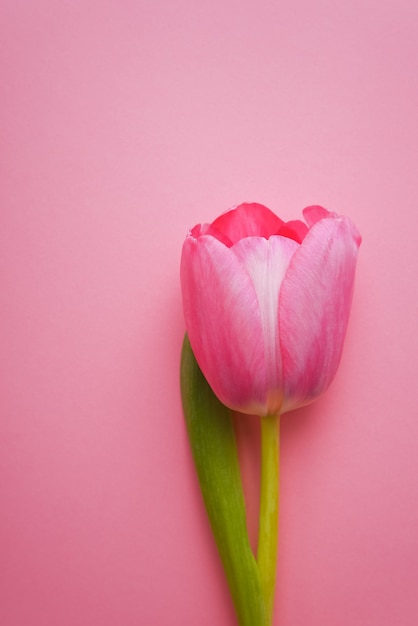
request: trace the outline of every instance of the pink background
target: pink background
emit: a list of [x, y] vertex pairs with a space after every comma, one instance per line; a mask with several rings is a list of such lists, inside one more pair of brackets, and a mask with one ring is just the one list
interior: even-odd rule
[[[416, 0], [376, 1], [170, 1], [87, 0], [70, 2], [3, 0], [0, 7], [1, 48], [0, 381], [0, 622], [2, 626], [235, 625], [235, 619], [201, 501], [187, 443], [178, 390], [179, 353], [184, 330], [178, 273], [181, 245], [188, 228], [246, 199], [264, 203], [287, 219], [297, 218], [303, 206], [317, 202], [353, 218], [363, 235], [353, 309], [341, 368], [329, 392], [313, 406], [282, 418], [280, 551], [275, 626], [415, 626], [418, 622], [417, 285], [418, 5]], [[241, 424], [251, 535], [256, 532], [256, 455], [249, 439], [255, 423]]]

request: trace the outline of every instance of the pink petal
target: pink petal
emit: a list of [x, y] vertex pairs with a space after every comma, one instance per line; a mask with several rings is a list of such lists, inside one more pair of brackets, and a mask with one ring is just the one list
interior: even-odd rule
[[202, 236], [196, 239], [189, 235], [183, 246], [181, 265], [181, 279], [186, 327], [193, 351], [201, 369], [218, 398], [226, 405], [241, 412], [263, 414], [265, 410], [266, 371], [263, 346], [264, 346], [260, 312], [256, 291], [245, 268], [233, 251], [211, 236]]
[[279, 307], [279, 322], [285, 393], [285, 410], [289, 410], [308, 402], [322, 393], [330, 384], [336, 372], [340, 359], [350, 311], [359, 241], [359, 235], [353, 224], [346, 218], [329, 218], [320, 220], [313, 226], [292, 258], [281, 288]]
[[258, 203], [244, 203], [224, 213], [213, 222], [212, 226], [225, 235], [234, 243], [245, 237], [254, 236], [258, 236], [267, 238], [271, 235], [277, 233], [283, 221], [279, 218], [268, 208]]
[[327, 217], [336, 215], [331, 213], [321, 206], [317, 205], [307, 206], [303, 211], [303, 214], [307, 224], [311, 227], [318, 221]]
[[301, 243], [306, 235], [309, 229], [305, 223], [299, 220], [293, 220], [285, 223], [281, 226], [277, 234], [293, 239], [299, 243]]
[[274, 415], [279, 411], [283, 400], [282, 367], [279, 338], [278, 317], [279, 296], [281, 284], [292, 256], [300, 246], [292, 239], [277, 235], [266, 239], [259, 237], [252, 237], [243, 239], [233, 246], [232, 250], [241, 261], [248, 273], [255, 288], [260, 308], [267, 381], [265, 393], [267, 412]]
[[195, 238], [205, 235], [211, 235], [220, 241], [228, 247], [232, 247], [232, 242], [227, 236], [222, 233], [215, 227], [211, 224], [203, 223], [205, 224], [198, 224], [191, 230], [190, 234]]

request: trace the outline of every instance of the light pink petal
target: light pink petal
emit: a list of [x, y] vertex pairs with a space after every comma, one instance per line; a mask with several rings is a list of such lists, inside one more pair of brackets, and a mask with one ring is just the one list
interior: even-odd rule
[[329, 218], [320, 220], [313, 226], [292, 258], [282, 285], [279, 304], [279, 325], [281, 342], [285, 393], [285, 411], [294, 408], [310, 401], [325, 391], [334, 377], [340, 360], [351, 304], [359, 240], [359, 235], [353, 224], [346, 218]]
[[224, 213], [213, 222], [212, 226], [225, 235], [234, 243], [245, 237], [254, 236], [258, 236], [267, 238], [271, 235], [277, 233], [283, 221], [279, 218], [268, 208], [258, 203], [244, 203]]
[[317, 222], [322, 219], [335, 215], [330, 213], [330, 212], [321, 206], [317, 205], [307, 206], [303, 211], [303, 214], [307, 224], [311, 227]]
[[292, 256], [300, 246], [294, 240], [278, 235], [266, 239], [259, 237], [252, 237], [243, 239], [233, 246], [232, 250], [240, 260], [250, 276], [258, 298], [263, 335], [263, 347], [265, 359], [267, 382], [266, 394], [267, 412], [273, 414], [279, 412], [283, 399], [282, 370], [281, 355], [279, 339], [278, 316], [279, 296], [281, 284]]
[[233, 409], [247, 413], [265, 414], [266, 375], [263, 334], [258, 299], [249, 274], [232, 249], [227, 247], [211, 236], [202, 236], [196, 239], [189, 235], [183, 246], [181, 265], [181, 279], [186, 327], [194, 354], [204, 375], [217, 396], [225, 404]]

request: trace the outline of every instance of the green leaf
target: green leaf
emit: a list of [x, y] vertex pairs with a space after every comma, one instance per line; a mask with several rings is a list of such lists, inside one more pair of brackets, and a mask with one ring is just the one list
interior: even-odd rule
[[234, 430], [230, 411], [216, 398], [198, 366], [186, 334], [183, 346], [181, 361], [181, 389], [184, 413], [193, 456], [201, 489], [213, 532], [222, 561], [238, 618], [240, 626], [266, 626], [268, 622], [257, 563], [250, 547], [246, 523], [245, 506]]

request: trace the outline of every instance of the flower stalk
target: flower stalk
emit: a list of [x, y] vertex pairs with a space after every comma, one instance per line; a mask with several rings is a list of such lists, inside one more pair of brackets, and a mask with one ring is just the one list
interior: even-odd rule
[[272, 623], [276, 574], [277, 551], [278, 541], [279, 499], [279, 442], [280, 420], [279, 415], [269, 415], [261, 418], [261, 477], [260, 510], [258, 545], [257, 558], [266, 609], [268, 624]]

